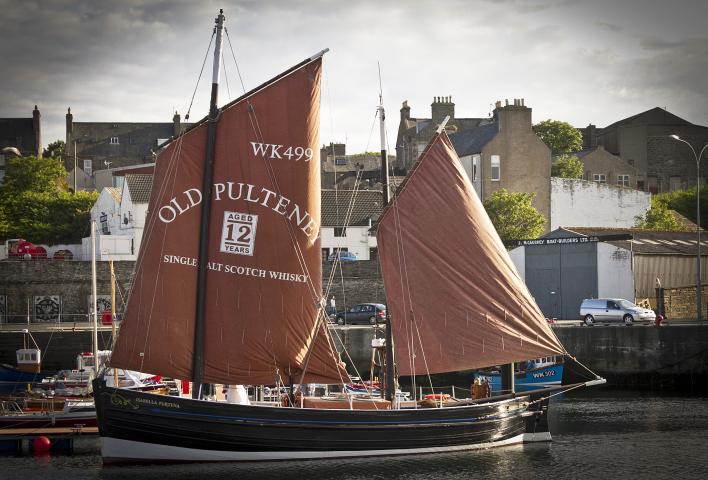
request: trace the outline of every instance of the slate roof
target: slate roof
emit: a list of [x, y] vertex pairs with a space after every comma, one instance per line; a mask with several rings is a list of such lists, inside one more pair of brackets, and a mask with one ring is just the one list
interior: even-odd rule
[[130, 197], [133, 203], [148, 203], [152, 187], [153, 179], [153, 175], [149, 174], [125, 174], [125, 182], [130, 193]]
[[354, 202], [350, 220], [347, 225], [354, 226], [368, 226], [370, 218], [374, 223], [378, 218], [382, 211], [383, 196], [381, 191], [369, 190], [321, 190], [322, 213], [321, 225], [329, 227], [338, 226], [344, 226], [349, 206], [354, 197]]
[[623, 125], [632, 124], [641, 125], [652, 124], [649, 120], [641, 117], [649, 117], [653, 114], [659, 114], [663, 119], [662, 123], [674, 125], [692, 125], [691, 123], [682, 118], [675, 115], [660, 107], [656, 107], [618, 121], [602, 129], [603, 133]]
[[491, 123], [468, 130], [464, 130], [460, 132], [450, 135], [450, 139], [459, 157], [473, 154], [480, 153], [485, 145], [494, 138], [498, 131], [498, 123]]
[[[632, 235], [632, 240], [607, 241], [609, 244], [632, 251], [636, 254], [655, 255], [688, 255], [695, 256], [697, 248], [696, 244], [697, 236], [695, 231], [690, 232], [670, 232], [636, 229], [577, 227], [563, 227], [562, 230], [587, 236], [626, 234]], [[708, 255], [708, 235], [701, 237], [701, 247], [706, 249], [704, 254]], [[547, 237], [555, 237], [552, 231]]]
[[592, 147], [576, 152], [570, 153], [570, 155], [573, 155], [579, 158], [579, 159], [584, 157], [591, 153], [595, 152], [597, 149], [597, 147]]

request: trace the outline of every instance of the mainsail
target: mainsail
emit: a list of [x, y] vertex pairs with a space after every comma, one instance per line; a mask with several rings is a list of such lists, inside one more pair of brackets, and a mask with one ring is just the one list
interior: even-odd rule
[[[319, 122], [321, 58], [316, 58], [280, 76], [222, 108], [217, 125], [206, 290], [204, 382], [242, 384], [274, 384], [277, 378], [299, 382], [305, 369], [307, 382], [341, 382], [344, 371], [330, 348], [326, 327], [319, 321], [321, 288]], [[144, 236], [126, 314], [110, 363], [115, 366], [180, 378], [192, 378], [192, 369], [200, 215], [207, 126], [204, 120], [169, 144], [158, 156]]]
[[447, 135], [443, 132], [435, 136], [380, 219], [377, 238], [396, 353], [396, 368], [400, 375], [450, 372], [501, 364], [565, 352], [519, 275], [464, 170]]

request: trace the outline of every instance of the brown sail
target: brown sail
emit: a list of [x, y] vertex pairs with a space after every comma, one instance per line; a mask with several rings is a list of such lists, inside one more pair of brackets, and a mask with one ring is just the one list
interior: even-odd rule
[[[326, 329], [317, 320], [320, 307], [321, 283], [320, 223], [319, 108], [321, 59], [315, 59], [277, 78], [221, 109], [217, 125], [206, 289], [204, 382], [237, 384], [271, 384], [279, 379], [299, 381], [306, 367], [306, 382], [339, 382], [345, 373], [329, 347]], [[192, 363], [202, 182], [207, 126], [203, 121], [168, 145], [158, 158], [146, 227], [127, 311], [110, 364], [115, 366], [179, 378], [192, 378]]]
[[396, 354], [396, 368], [400, 375], [450, 372], [501, 364], [561, 353], [565, 351], [537, 306], [515, 268], [460, 163], [445, 132], [435, 136], [380, 219], [377, 237]]

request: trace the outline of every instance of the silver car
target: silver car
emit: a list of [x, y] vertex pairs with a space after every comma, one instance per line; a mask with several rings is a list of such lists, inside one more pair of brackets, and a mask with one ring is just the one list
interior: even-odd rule
[[596, 323], [623, 322], [626, 325], [631, 325], [635, 322], [655, 322], [655, 313], [653, 310], [642, 308], [627, 300], [614, 298], [605, 298], [603, 299], [584, 299], [580, 308], [580, 317], [586, 325], [590, 326]]

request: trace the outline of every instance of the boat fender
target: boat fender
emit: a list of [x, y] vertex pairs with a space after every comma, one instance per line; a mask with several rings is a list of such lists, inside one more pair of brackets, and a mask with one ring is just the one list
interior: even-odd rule
[[40, 436], [33, 439], [32, 448], [34, 453], [47, 453], [51, 448], [51, 441], [48, 437], [44, 436]]

